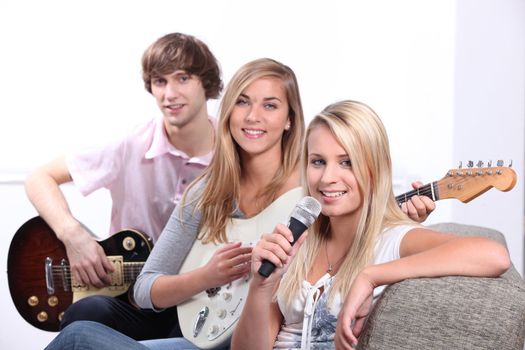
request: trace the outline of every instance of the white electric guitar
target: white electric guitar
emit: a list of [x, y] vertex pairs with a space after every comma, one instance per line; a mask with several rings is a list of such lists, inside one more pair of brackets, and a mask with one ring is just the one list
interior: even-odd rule
[[[184, 337], [201, 349], [210, 349], [225, 346], [229, 344], [235, 325], [239, 318], [248, 294], [250, 276], [248, 275], [227, 285], [211, 289], [200, 293], [183, 303], [177, 306], [179, 322]], [[226, 231], [229, 242], [240, 242], [244, 245], [254, 246], [262, 234], [272, 232], [278, 223], [286, 224], [294, 207], [303, 198], [304, 193], [302, 188], [298, 187], [283, 194], [259, 214], [249, 219], [234, 219], [228, 226]], [[219, 246], [213, 243], [203, 244], [201, 240], [196, 240], [190, 252], [186, 258], [179, 273], [190, 271], [206, 264]]]

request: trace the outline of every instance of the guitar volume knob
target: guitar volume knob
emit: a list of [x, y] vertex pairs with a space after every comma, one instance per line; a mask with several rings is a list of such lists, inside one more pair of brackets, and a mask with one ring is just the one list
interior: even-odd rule
[[48, 320], [48, 314], [44, 311], [42, 311], [37, 314], [37, 320], [40, 322], [44, 322]]
[[52, 296], [48, 298], [48, 305], [52, 307], [53, 307], [57, 305], [58, 305], [59, 301], [57, 297], [56, 296]]
[[135, 240], [131, 237], [128, 236], [123, 239], [122, 244], [123, 248], [128, 251], [132, 251], [135, 248], [136, 244]]
[[217, 315], [220, 319], [224, 319], [226, 317], [227, 313], [228, 312], [224, 309], [220, 309], [217, 311]]
[[39, 304], [39, 300], [37, 296], [32, 296], [30, 297], [29, 297], [27, 302], [29, 303], [27, 304], [33, 307]]
[[224, 293], [222, 294], [223, 300], [228, 301], [230, 301], [232, 298], [232, 294], [230, 293]]
[[208, 332], [208, 336], [214, 336], [218, 334], [219, 330], [219, 326], [217, 325], [213, 325], [209, 328]]

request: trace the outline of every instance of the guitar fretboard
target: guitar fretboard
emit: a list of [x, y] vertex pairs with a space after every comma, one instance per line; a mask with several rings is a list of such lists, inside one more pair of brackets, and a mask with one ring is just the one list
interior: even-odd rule
[[[116, 274], [122, 274], [123, 282], [129, 284], [135, 281], [144, 266], [144, 262], [124, 262], [122, 271], [115, 270], [110, 276]], [[55, 282], [55, 285], [63, 285], [66, 290], [70, 290], [67, 288], [72, 285], [72, 277], [70, 267], [67, 265], [53, 265], [52, 268], [53, 281]]]
[[439, 194], [437, 185], [437, 181], [424, 185], [417, 189], [409, 191], [403, 194], [396, 196], [395, 198], [399, 206], [400, 205], [407, 201], [412, 197], [416, 195], [421, 195], [426, 196], [435, 201], [439, 200]]

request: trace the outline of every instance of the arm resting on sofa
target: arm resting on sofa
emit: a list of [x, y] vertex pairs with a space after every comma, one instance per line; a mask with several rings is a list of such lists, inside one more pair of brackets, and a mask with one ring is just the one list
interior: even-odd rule
[[[499, 278], [485, 278], [454, 276], [437, 278], [424, 278], [407, 280], [388, 286], [374, 307], [359, 339], [358, 349], [510, 349], [523, 350], [525, 335], [525, 283], [515, 268], [512, 267]], [[499, 232], [491, 229], [459, 224], [447, 223], [430, 226], [435, 230], [451, 232], [461, 235], [470, 235], [474, 234], [491, 238], [505, 244], [504, 236]]]

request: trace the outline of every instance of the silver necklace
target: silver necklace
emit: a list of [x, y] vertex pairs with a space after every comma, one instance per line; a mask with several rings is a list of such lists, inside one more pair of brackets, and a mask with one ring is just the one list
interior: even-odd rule
[[329, 241], [325, 240], [325, 252], [328, 265], [326, 272], [330, 274], [332, 274], [332, 273], [334, 270], [339, 264], [345, 256], [347, 254], [345, 254], [336, 261], [334, 265], [332, 265], [329, 259], [327, 246], [328, 242]]

